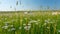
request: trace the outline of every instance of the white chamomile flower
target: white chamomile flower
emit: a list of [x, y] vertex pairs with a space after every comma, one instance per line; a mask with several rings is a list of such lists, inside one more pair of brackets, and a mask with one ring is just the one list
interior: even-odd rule
[[52, 12], [52, 15], [57, 15], [59, 13], [55, 12]]
[[24, 14], [28, 14], [28, 12], [24, 12]]
[[38, 21], [32, 20], [28, 23], [36, 23]]
[[8, 28], [8, 26], [4, 26], [1, 28], [6, 29]]
[[60, 30], [57, 31], [60, 32]]
[[11, 31], [15, 30], [15, 28], [11, 28]]
[[26, 30], [28, 30], [32, 27], [30, 26], [25, 26], [24, 29]]

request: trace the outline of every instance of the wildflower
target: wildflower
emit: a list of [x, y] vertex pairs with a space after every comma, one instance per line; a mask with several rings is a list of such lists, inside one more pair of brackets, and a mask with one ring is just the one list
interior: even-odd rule
[[47, 23], [50, 23], [50, 19], [44, 21]]
[[6, 29], [8, 28], [8, 26], [4, 26], [1, 28]]
[[15, 30], [14, 26], [12, 29], [11, 27], [11, 31]]
[[58, 13], [59, 15], [60, 13], [60, 12]]
[[44, 21], [47, 23], [50, 21], [46, 20]]
[[39, 21], [31, 20], [33, 21], [28, 22], [31, 23], [35, 23]]
[[28, 12], [24, 12], [24, 14], [28, 14]]
[[60, 32], [60, 30], [57, 31]]
[[30, 26], [25, 26], [24, 29], [26, 30], [28, 30], [32, 27]]
[[52, 15], [57, 15], [59, 13], [55, 12], [52, 12]]

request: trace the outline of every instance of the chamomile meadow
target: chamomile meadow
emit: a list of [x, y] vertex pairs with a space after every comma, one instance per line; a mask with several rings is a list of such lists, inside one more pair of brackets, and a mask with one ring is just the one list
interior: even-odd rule
[[[8, 11], [5, 16], [4, 14], [6, 13], [1, 14], [3, 13], [0, 14], [1, 15], [0, 18], [0, 34], [60, 34], [60, 16], [59, 12], [48, 12], [50, 11], [42, 12], [44, 11], [40, 12], [40, 11], [37, 12], [34, 11], [30, 13], [28, 12], [18, 12], [17, 13], [15, 12], [10, 13]], [[31, 13], [32, 13], [32, 14], [31, 15]], [[7, 16], [7, 14], [8, 14], [8, 15]]]

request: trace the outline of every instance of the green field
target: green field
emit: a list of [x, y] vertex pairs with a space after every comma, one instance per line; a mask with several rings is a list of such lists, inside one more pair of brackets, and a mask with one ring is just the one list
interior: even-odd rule
[[0, 34], [60, 34], [60, 12], [58, 11], [26, 11], [28, 12], [24, 11], [19, 11], [21, 12], [0, 12]]

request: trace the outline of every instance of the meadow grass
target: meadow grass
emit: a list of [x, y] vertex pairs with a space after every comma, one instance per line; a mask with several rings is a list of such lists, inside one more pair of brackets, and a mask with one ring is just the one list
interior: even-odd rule
[[41, 11], [36, 12], [32, 11], [34, 12], [28, 12], [24, 11], [26, 12], [1, 12], [0, 15], [0, 34], [60, 34], [60, 16], [59, 12], [55, 11], [56, 12], [49, 11], [41, 12], [43, 11], [39, 12]]

